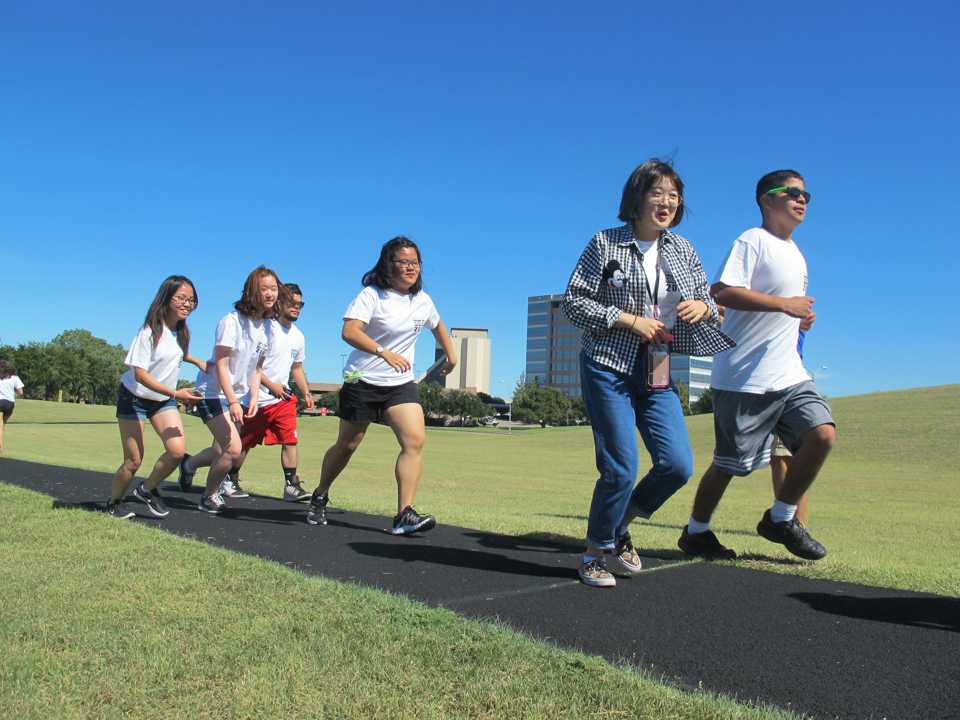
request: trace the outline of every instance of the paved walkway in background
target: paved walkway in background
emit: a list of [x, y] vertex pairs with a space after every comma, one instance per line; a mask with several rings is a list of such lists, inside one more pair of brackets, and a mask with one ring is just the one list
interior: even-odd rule
[[[184, 495], [176, 485], [164, 484], [161, 490], [173, 512], [165, 520], [150, 519], [142, 505], [131, 501], [145, 525], [281, 563], [303, 572], [376, 587], [474, 618], [496, 618], [536, 638], [640, 667], [683, 687], [701, 687], [745, 700], [757, 699], [820, 718], [960, 718], [960, 599], [817, 580], [687, 560], [676, 550], [643, 556], [645, 571], [610, 590], [589, 589], [578, 582], [575, 570], [580, 545], [534, 535], [506, 536], [446, 525], [419, 536], [397, 538], [387, 533], [389, 518], [333, 510], [327, 527], [309, 527], [304, 521], [306, 507], [266, 497], [232, 500], [225, 516], [209, 516], [196, 510], [197, 492]], [[73, 505], [94, 508], [108, 496], [111, 478], [107, 474], [0, 459], [0, 480], [53, 496], [53, 508]]]

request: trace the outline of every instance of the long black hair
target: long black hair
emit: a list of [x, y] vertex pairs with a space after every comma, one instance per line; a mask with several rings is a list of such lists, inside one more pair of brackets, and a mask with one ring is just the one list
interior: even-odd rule
[[362, 286], [374, 286], [381, 289], [387, 289], [392, 287], [391, 281], [395, 275], [394, 262], [396, 253], [403, 248], [412, 248], [416, 252], [417, 261], [420, 265], [420, 272], [415, 283], [410, 287], [409, 294], [416, 294], [422, 290], [422, 261], [420, 251], [416, 243], [404, 236], [397, 236], [386, 242], [382, 247], [377, 264], [362, 276]]
[[[165, 315], [168, 311], [171, 300], [181, 286], [185, 284], [190, 286], [195, 300], [194, 309], [199, 306], [199, 297], [191, 280], [184, 276], [178, 275], [171, 275], [162, 282], [147, 312], [144, 325], [151, 329], [154, 348], [158, 345], [163, 331]], [[175, 329], [178, 344], [186, 356], [188, 353], [190, 334], [186, 319], [177, 322]]]

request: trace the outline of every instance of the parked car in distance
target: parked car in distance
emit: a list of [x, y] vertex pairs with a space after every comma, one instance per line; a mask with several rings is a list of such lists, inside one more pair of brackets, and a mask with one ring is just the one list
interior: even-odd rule
[[499, 423], [498, 419], [492, 416], [484, 416], [480, 417], [478, 421], [480, 425], [487, 426], [495, 426]]

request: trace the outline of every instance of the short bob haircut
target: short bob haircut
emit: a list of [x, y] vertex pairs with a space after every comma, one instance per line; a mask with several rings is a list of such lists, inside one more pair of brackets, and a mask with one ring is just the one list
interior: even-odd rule
[[[241, 298], [233, 304], [237, 312], [250, 317], [277, 319], [279, 315], [279, 302], [288, 296], [288, 292], [276, 273], [262, 264], [250, 272], [244, 284]], [[268, 276], [273, 277], [278, 287], [278, 301], [270, 311], [265, 314], [258, 304], [259, 296], [259, 283], [261, 279]]]
[[761, 201], [762, 198], [770, 189], [781, 186], [789, 179], [797, 179], [805, 183], [803, 176], [797, 171], [790, 169], [783, 169], [770, 172], [761, 177], [756, 186], [756, 201], [762, 212], [763, 208]]
[[417, 260], [421, 267], [421, 271], [415, 283], [410, 287], [409, 294], [414, 295], [422, 291], [422, 261], [420, 251], [416, 243], [404, 236], [397, 236], [388, 241], [382, 246], [379, 258], [375, 266], [364, 274], [361, 281], [363, 286], [373, 286], [384, 290], [392, 287], [391, 281], [395, 274], [394, 262], [397, 252], [404, 248], [412, 248], [416, 252]]
[[[147, 311], [144, 324], [151, 329], [153, 343], [156, 348], [162, 336], [165, 317], [172, 299], [181, 286], [188, 285], [195, 299], [194, 310], [199, 306], [199, 297], [194, 285], [190, 279], [181, 275], [171, 275], [164, 279]], [[186, 320], [179, 320], [175, 327], [176, 339], [184, 355], [188, 354], [190, 339], [190, 332]]]
[[662, 179], [669, 179], [674, 183], [680, 196], [680, 202], [670, 227], [675, 227], [681, 223], [684, 215], [685, 205], [683, 197], [684, 189], [683, 181], [670, 163], [656, 158], [651, 158], [636, 168], [626, 182], [623, 190], [618, 217], [622, 222], [630, 223], [636, 218], [646, 193]]

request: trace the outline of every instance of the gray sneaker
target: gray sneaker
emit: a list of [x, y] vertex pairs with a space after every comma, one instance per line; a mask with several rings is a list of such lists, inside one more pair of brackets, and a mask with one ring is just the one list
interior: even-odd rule
[[311, 494], [305, 491], [302, 486], [300, 481], [299, 476], [295, 476], [293, 482], [289, 484], [285, 484], [282, 499], [287, 502], [299, 502], [311, 499]]
[[226, 504], [222, 496], [218, 492], [211, 495], [203, 494], [198, 505], [198, 509], [209, 514], [221, 514], [226, 507]]
[[616, 580], [613, 574], [607, 569], [605, 561], [605, 556], [598, 556], [589, 561], [581, 560], [580, 566], [578, 572], [581, 581], [585, 584], [592, 587], [616, 587]]
[[135, 513], [128, 508], [122, 499], [120, 500], [109, 500], [106, 504], [104, 511], [108, 516], [118, 519], [129, 519], [135, 517]]
[[147, 490], [142, 481], [134, 490], [132, 494], [136, 499], [145, 504], [149, 512], [154, 516], [160, 518], [166, 517], [170, 512], [156, 490], [152, 491]]
[[221, 494], [227, 497], [234, 498], [245, 498], [249, 497], [249, 494], [243, 490], [237, 481], [228, 478], [221, 481], [220, 492]]

